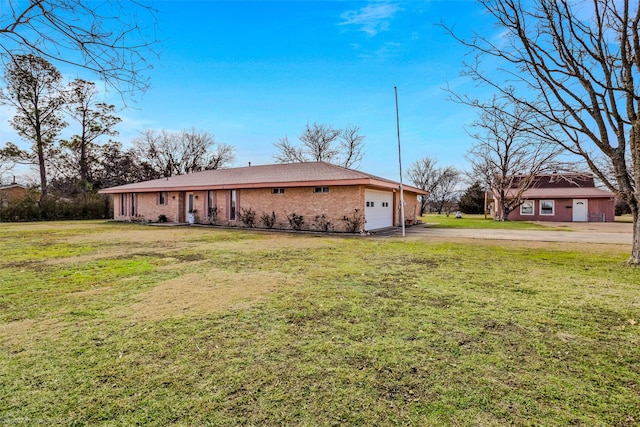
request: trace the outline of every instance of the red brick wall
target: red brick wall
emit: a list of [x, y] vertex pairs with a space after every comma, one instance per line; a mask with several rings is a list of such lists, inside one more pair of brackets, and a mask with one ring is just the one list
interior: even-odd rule
[[[334, 231], [344, 231], [345, 227], [343, 217], [352, 215], [356, 208], [362, 210], [364, 203], [364, 188], [357, 186], [341, 187], [329, 187], [329, 193], [313, 193], [313, 187], [285, 188], [285, 194], [272, 194], [272, 188], [258, 189], [236, 189], [238, 209], [253, 209], [256, 213], [257, 226], [263, 226], [260, 216], [264, 213], [276, 212], [276, 228], [290, 228], [287, 215], [293, 213], [304, 216], [303, 229], [315, 229], [315, 217], [324, 214], [327, 220], [331, 222]], [[184, 192], [168, 192], [167, 205], [160, 205], [158, 192], [152, 193], [137, 193], [137, 216], [130, 216], [131, 194], [125, 194], [125, 214], [121, 214], [121, 194], [114, 194], [114, 220], [142, 220], [157, 221], [160, 215], [166, 215], [169, 222], [186, 222], [186, 197]], [[215, 195], [215, 203], [218, 209], [217, 224], [242, 225], [239, 220], [229, 222], [229, 190], [216, 190]], [[194, 207], [196, 211], [196, 222], [207, 223], [207, 191], [194, 191]]]
[[[408, 191], [404, 191], [403, 198], [405, 202], [405, 219], [411, 224], [415, 224], [415, 223], [420, 215], [420, 204], [417, 193], [410, 192]], [[397, 226], [401, 226], [401, 223], [396, 219], [400, 217], [400, 212], [394, 217], [394, 224]], [[399, 206], [399, 201], [394, 205]], [[394, 196], [398, 194], [397, 191]]]
[[125, 193], [125, 211], [123, 216], [121, 213], [121, 194], [114, 194], [113, 198], [114, 212], [114, 219], [119, 220], [141, 220], [158, 221], [159, 215], [165, 215], [169, 222], [184, 222], [184, 213], [182, 212], [183, 202], [180, 192], [167, 192], [166, 205], [159, 205], [159, 192], [151, 193], [136, 193], [137, 201], [137, 216], [131, 217], [131, 193]]
[[362, 207], [364, 203], [364, 189], [358, 186], [329, 186], [329, 193], [313, 193], [313, 187], [285, 188], [285, 194], [272, 194], [272, 188], [258, 189], [239, 189], [239, 209], [253, 209], [256, 213], [257, 226], [263, 226], [260, 216], [264, 213], [269, 214], [276, 212], [276, 228], [291, 228], [287, 216], [291, 214], [302, 215], [304, 219], [303, 229], [316, 229], [320, 225], [315, 222], [316, 216], [325, 215], [326, 220], [331, 222], [332, 229], [336, 231], [345, 231], [344, 216], [351, 216], [357, 207], [362, 213]]
[[16, 186], [17, 187], [13, 187], [5, 188], [0, 190], [0, 201], [9, 201], [15, 199], [23, 198], [27, 196], [30, 190], [20, 187]]
[[[291, 228], [287, 216], [293, 213], [304, 216], [303, 229], [318, 229], [321, 225], [315, 222], [316, 217], [324, 214], [327, 221], [331, 221], [331, 230], [342, 232], [346, 229], [345, 217], [351, 217], [357, 208], [360, 215], [364, 215], [364, 186], [329, 186], [329, 193], [313, 193], [314, 187], [285, 188], [285, 194], [272, 194], [272, 188], [254, 189], [237, 189], [238, 212], [242, 209], [253, 209], [256, 214], [256, 226], [261, 227], [265, 226], [259, 217], [264, 213], [269, 214], [276, 212], [276, 228]], [[120, 194], [114, 194], [114, 219], [119, 220], [133, 220], [158, 221], [159, 215], [166, 215], [168, 222], [186, 222], [186, 192], [168, 192], [165, 205], [159, 205], [159, 193], [152, 193], [137, 193], [137, 215], [133, 217], [130, 214], [131, 194], [125, 194], [125, 214], [121, 215], [120, 203], [121, 199]], [[217, 207], [217, 224], [242, 225], [241, 220], [229, 221], [229, 190], [216, 190], [214, 200]], [[196, 209], [196, 223], [208, 223], [207, 213], [208, 191], [194, 191], [194, 209]], [[417, 219], [420, 206], [415, 193], [405, 191], [405, 218], [412, 223]], [[399, 211], [394, 214], [394, 225], [400, 226]], [[394, 204], [399, 207], [399, 192], [394, 192]]]

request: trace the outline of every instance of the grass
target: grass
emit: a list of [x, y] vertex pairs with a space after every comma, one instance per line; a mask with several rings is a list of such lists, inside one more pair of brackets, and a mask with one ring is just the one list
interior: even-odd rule
[[527, 221], [496, 221], [490, 217], [485, 218], [484, 215], [463, 214], [462, 218], [456, 218], [454, 212], [448, 216], [444, 214], [425, 214], [422, 218], [423, 222], [430, 224], [435, 228], [460, 228], [483, 229], [536, 229], [553, 230], [557, 229], [567, 231], [566, 228], [556, 228]]
[[464, 243], [403, 241], [395, 238], [328, 237], [200, 228], [157, 227], [99, 222], [0, 224], [0, 424], [31, 425], [342, 425], [490, 426], [495, 425], [636, 425], [640, 422], [639, 309], [638, 270], [626, 266], [627, 246], [497, 242], [470, 246]]

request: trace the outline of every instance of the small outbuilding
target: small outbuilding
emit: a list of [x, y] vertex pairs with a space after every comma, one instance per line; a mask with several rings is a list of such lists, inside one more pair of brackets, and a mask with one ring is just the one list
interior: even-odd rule
[[362, 172], [323, 162], [298, 163], [263, 165], [205, 171], [103, 189], [100, 193], [113, 195], [114, 219], [126, 221], [138, 220], [153, 221], [163, 220], [180, 223], [190, 222], [205, 224], [245, 225], [272, 228], [287, 228], [332, 231], [367, 231], [408, 224], [417, 223], [420, 212], [418, 196], [427, 195], [425, 191], [409, 186], [404, 186], [405, 216], [401, 220], [399, 183]]
[[[607, 190], [597, 188], [592, 174], [581, 173], [563, 174], [557, 173], [553, 174], [538, 175], [533, 181], [531, 187], [522, 193], [520, 207], [509, 214], [508, 220], [574, 222], [615, 222], [615, 195]], [[494, 189], [493, 196], [492, 213], [495, 218], [501, 215], [498, 194]], [[510, 197], [516, 197], [517, 189], [509, 190]]]

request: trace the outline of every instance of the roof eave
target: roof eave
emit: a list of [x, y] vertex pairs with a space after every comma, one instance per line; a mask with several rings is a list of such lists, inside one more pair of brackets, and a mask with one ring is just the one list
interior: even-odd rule
[[[199, 185], [156, 185], [149, 187], [138, 187], [134, 184], [103, 189], [98, 191], [99, 194], [144, 193], [166, 191], [170, 192], [219, 190], [240, 189], [253, 189], [266, 188], [285, 187], [289, 188], [294, 187], [338, 186], [351, 186], [364, 185], [369, 187], [391, 189], [395, 190], [399, 188], [399, 184], [389, 181], [385, 181], [372, 178], [359, 178], [357, 179], [327, 180], [291, 181], [287, 181], [251, 183], [224, 184], [218, 185], [205, 184]], [[428, 195], [428, 192], [409, 186], [404, 186], [404, 189], [421, 195]]]

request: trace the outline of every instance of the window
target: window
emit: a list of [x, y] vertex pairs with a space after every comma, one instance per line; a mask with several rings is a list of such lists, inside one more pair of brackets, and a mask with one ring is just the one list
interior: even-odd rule
[[534, 202], [532, 201], [525, 201], [520, 206], [520, 214], [523, 215], [533, 215], [534, 213]]
[[[207, 207], [208, 219], [216, 219], [213, 217], [217, 216], [216, 201], [216, 195], [215, 191], [211, 190], [209, 190], [207, 196]], [[214, 214], [215, 211], [215, 216]]]
[[285, 193], [285, 189], [283, 188], [272, 188], [272, 194], [283, 194]]
[[230, 190], [230, 204], [229, 219], [232, 220], [236, 220], [237, 198], [237, 194], [236, 190]]
[[137, 194], [135, 193], [131, 193], [131, 198], [130, 215], [132, 216], [136, 216], [137, 214]]
[[388, 207], [389, 205], [389, 203], [387, 202], [382, 202], [382, 207]]
[[125, 216], [126, 214], [126, 196], [123, 192], [120, 196], [120, 214], [121, 216]]
[[374, 202], [372, 201], [367, 201], [366, 203], [366, 207], [374, 207]]
[[554, 215], [554, 201], [552, 200], [541, 200], [540, 203], [540, 215]]
[[187, 212], [189, 213], [193, 213], [195, 212], [194, 207], [194, 197], [193, 193], [188, 193], [187, 198]]
[[167, 205], [168, 203], [168, 201], [167, 192], [159, 192], [158, 197], [158, 204], [161, 205]]
[[314, 187], [314, 193], [328, 193], [329, 191], [329, 187]]

